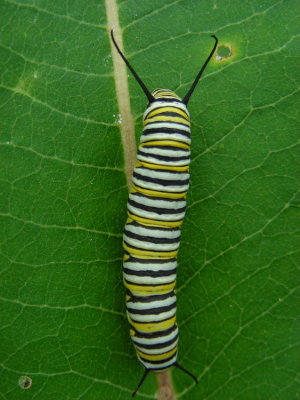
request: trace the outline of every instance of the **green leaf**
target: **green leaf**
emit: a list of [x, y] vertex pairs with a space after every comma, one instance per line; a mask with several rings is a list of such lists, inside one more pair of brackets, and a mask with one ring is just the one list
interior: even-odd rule
[[[191, 188], [188, 197], [188, 211], [182, 230], [177, 289], [180, 333], [179, 361], [201, 380], [197, 386], [179, 370], [171, 371], [177, 399], [230, 400], [282, 400], [299, 398], [299, 234], [299, 151], [299, 9], [297, 0], [244, 2], [179, 0], [153, 1], [122, 0], [117, 3], [126, 54], [149, 88], [168, 87], [183, 96], [213, 46], [212, 32], [220, 39], [219, 57], [210, 63], [189, 104], [192, 124]], [[90, 1], [1, 0], [0, 26], [0, 94], [1, 280], [0, 399], [68, 400], [128, 399], [143, 373], [130, 342], [125, 312], [122, 279], [122, 232], [126, 217], [127, 190], [115, 77], [119, 72], [112, 63], [106, 14], [115, 1]], [[130, 74], [129, 92], [137, 139], [140, 135], [142, 113], [148, 101]], [[154, 398], [157, 389], [154, 377], [149, 376], [139, 393], [139, 398]]]

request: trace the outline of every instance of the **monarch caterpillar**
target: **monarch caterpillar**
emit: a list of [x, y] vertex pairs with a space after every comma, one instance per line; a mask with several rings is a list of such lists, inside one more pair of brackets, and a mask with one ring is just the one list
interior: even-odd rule
[[149, 100], [143, 119], [143, 130], [137, 155], [137, 159], [132, 178], [132, 186], [127, 204], [128, 214], [123, 237], [124, 256], [123, 271], [124, 284], [126, 288], [126, 300], [127, 316], [131, 327], [130, 334], [139, 360], [146, 369], [132, 396], [136, 394], [149, 372], [162, 372], [174, 365], [189, 375], [198, 383], [197, 378], [177, 362], [178, 328], [176, 322], [176, 296], [175, 291], [177, 263], [176, 259], [180, 241], [180, 228], [185, 214], [186, 204], [186, 195], [189, 187], [190, 137], [190, 119], [187, 104], [208, 63], [216, 50], [218, 40], [215, 35], [211, 35], [215, 40], [214, 47], [196, 77], [191, 87], [182, 99], [169, 89], [156, 89], [151, 93], [147, 88], [120, 49], [115, 40], [112, 29], [111, 36], [113, 44]]

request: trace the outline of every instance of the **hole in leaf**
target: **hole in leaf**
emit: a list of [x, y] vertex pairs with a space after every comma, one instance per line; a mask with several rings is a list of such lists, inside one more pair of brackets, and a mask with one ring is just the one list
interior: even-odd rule
[[18, 383], [21, 388], [26, 390], [30, 388], [32, 384], [32, 379], [30, 377], [26, 376], [21, 376], [19, 379]]
[[216, 60], [221, 61], [230, 58], [233, 54], [233, 50], [231, 45], [221, 45], [217, 47]]

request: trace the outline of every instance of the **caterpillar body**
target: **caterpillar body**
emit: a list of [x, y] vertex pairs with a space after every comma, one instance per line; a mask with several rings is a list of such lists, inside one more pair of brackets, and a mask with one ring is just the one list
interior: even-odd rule
[[134, 396], [149, 372], [162, 372], [172, 366], [176, 366], [192, 377], [198, 383], [197, 378], [177, 362], [178, 328], [176, 321], [176, 295], [174, 291], [176, 283], [177, 257], [180, 241], [180, 228], [186, 211], [186, 196], [189, 186], [190, 140], [190, 117], [186, 106], [205, 68], [217, 47], [218, 39], [213, 35], [215, 44], [208, 58], [202, 67], [189, 91], [183, 99], [170, 89], [157, 89], [150, 93], [118, 46], [111, 31], [112, 42], [150, 101], [143, 115], [143, 129], [137, 154], [137, 162], [133, 171], [132, 184], [127, 206], [128, 214], [123, 237], [124, 256], [123, 271], [124, 282], [126, 289], [126, 303], [127, 315], [130, 326], [130, 334], [139, 360], [145, 368], [144, 375], [132, 395]]

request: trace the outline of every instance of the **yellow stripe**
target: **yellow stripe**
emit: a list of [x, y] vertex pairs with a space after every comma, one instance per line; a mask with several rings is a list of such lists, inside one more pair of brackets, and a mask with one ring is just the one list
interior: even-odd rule
[[177, 350], [177, 345], [175, 348], [168, 352], [162, 354], [158, 354], [152, 355], [141, 352], [138, 350], [136, 350], [137, 354], [141, 357], [150, 361], [157, 361], [165, 359], [170, 357], [175, 354]]
[[124, 241], [123, 244], [123, 248], [131, 254], [134, 255], [140, 255], [149, 256], [156, 257], [154, 256], [165, 257], [176, 257], [178, 252], [178, 249], [174, 251], [164, 252], [165, 251], [158, 252], [160, 251], [155, 251], [140, 249], [133, 248], [129, 246], [128, 247]]
[[167, 285], [157, 286], [141, 286], [137, 284], [131, 284], [127, 283], [124, 279], [124, 286], [129, 289], [132, 293], [140, 295], [148, 295], [153, 293], [160, 294], [168, 293], [169, 291], [173, 290], [176, 284], [176, 281], [173, 282]]
[[126, 224], [124, 225], [131, 224], [129, 223], [133, 222], [133, 220], [129, 215], [126, 221]]
[[[142, 256], [142, 255], [138, 257], [135, 257], [139, 259], [144, 259], [151, 260], [153, 257], [153, 259], [157, 259], [158, 258], [156, 257]], [[174, 257], [157, 257], [159, 258], [163, 259], [164, 260], [170, 259], [170, 260]], [[130, 220], [132, 221], [131, 218]]]
[[[149, 226], [153, 227], [154, 225], [160, 227], [160, 225], [161, 221], [154, 220], [148, 219], [146, 219], [144, 220], [149, 222], [142, 225], [147, 226], [145, 227]], [[126, 225], [131, 223], [135, 221], [135, 215], [132, 214], [128, 212], [128, 217], [126, 221]], [[165, 227], [171, 229], [175, 227], [171, 226], [169, 227]], [[180, 221], [175, 221], [178, 222]], [[181, 221], [182, 223], [182, 220]]]
[[144, 126], [153, 122], [161, 121], [163, 122], [167, 122], [171, 121], [172, 122], [176, 122], [184, 125], [189, 127], [191, 126], [190, 122], [181, 117], [163, 116], [157, 116], [149, 119], [148, 116], [143, 122], [143, 126]]
[[[129, 212], [128, 213], [129, 217], [133, 220], [146, 225], [156, 226], [160, 227], [160, 226], [172, 228], [181, 226], [181, 225], [183, 222], [183, 220], [175, 221], [159, 221], [145, 218], [134, 215]], [[151, 253], [152, 255], [155, 253]]]
[[163, 192], [152, 190], [147, 189], [143, 188], [137, 188], [137, 187], [133, 185], [133, 190], [134, 190], [143, 194], [156, 197], [169, 198], [174, 199], [178, 199], [185, 198], [187, 193], [188, 192], [177, 193], [167, 192]]
[[157, 323], [150, 323], [146, 324], [134, 322], [131, 320], [129, 316], [128, 317], [129, 323], [137, 330], [141, 332], [157, 332], [171, 328], [175, 323], [176, 321], [176, 316], [175, 316], [168, 320]]
[[175, 112], [181, 115], [187, 119], [189, 120], [189, 118], [188, 114], [183, 111], [182, 109], [175, 107], [160, 107], [153, 110], [149, 113], [147, 114], [146, 118], [151, 118], [151, 117], [161, 113], [168, 112]]
[[169, 140], [156, 140], [154, 141], [149, 141], [141, 143], [139, 147], [156, 146], [170, 146], [188, 150], [190, 150], [190, 145], [186, 143]]
[[177, 96], [174, 92], [168, 91], [165, 91], [156, 93], [155, 94], [154, 96], [157, 98], [167, 95], [172, 97], [173, 98], [180, 99], [179, 96]]
[[167, 170], [173, 171], [184, 172], [189, 170], [189, 165], [183, 166], [167, 166], [149, 163], [142, 161], [138, 161], [135, 166], [136, 167], [144, 166], [145, 167], [158, 170], [162, 170], [169, 171]]
[[[185, 139], [181, 137], [177, 137], [173, 139], [167, 139], [172, 141], [172, 146], [175, 143], [179, 143], [184, 144], [188, 146], [190, 146], [190, 142], [191, 142], [190, 138], [188, 137]], [[150, 138], [149, 140], [146, 136], [144, 139], [146, 139], [139, 145], [145, 145], [151, 142], [152, 139]], [[172, 135], [171, 133], [170, 135]], [[189, 148], [190, 150], [190, 147]]]

